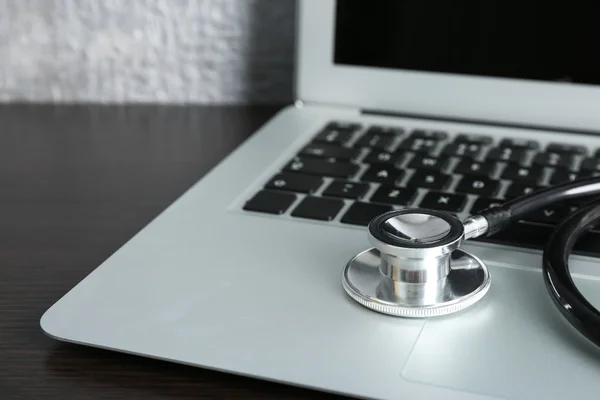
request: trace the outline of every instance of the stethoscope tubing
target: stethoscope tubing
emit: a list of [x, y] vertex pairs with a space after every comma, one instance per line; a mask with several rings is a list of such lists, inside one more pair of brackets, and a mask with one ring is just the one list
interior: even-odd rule
[[569, 265], [569, 259], [578, 240], [600, 222], [600, 200], [596, 200], [571, 214], [560, 223], [552, 234], [544, 249], [543, 256], [543, 276], [546, 287], [555, 305], [574, 328], [593, 343], [600, 346], [600, 312], [591, 304], [587, 300], [577, 288], [571, 276]]
[[538, 190], [530, 194], [508, 201], [497, 207], [493, 207], [483, 210], [476, 214], [484, 217], [487, 221], [489, 226], [484, 236], [490, 236], [498, 232], [538, 210], [566, 201], [572, 200], [578, 198], [596, 195], [600, 195], [600, 177], [586, 177], [574, 181], [552, 186]]

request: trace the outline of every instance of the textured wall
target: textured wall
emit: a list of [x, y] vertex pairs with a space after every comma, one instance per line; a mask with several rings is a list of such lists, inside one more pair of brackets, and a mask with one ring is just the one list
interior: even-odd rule
[[290, 101], [292, 97], [292, 74], [294, 31], [294, 0], [0, 0], [0, 101], [62, 101], [141, 102], [256, 103]]

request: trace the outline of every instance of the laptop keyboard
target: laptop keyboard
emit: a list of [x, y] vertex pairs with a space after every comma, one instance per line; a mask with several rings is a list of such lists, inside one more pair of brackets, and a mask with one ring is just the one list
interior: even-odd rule
[[[485, 135], [460, 134], [450, 135], [446, 132], [416, 129], [409, 132], [401, 128], [332, 121], [312, 137], [298, 153], [245, 202], [243, 209], [247, 211], [276, 215], [286, 214], [294, 218], [359, 226], [365, 226], [377, 215], [397, 208], [418, 207], [448, 211], [462, 218], [490, 206], [498, 205], [506, 201], [546, 186], [600, 173], [600, 149], [592, 155], [586, 147], [553, 141], [543, 146], [536, 141], [513, 138], [495, 138]], [[589, 199], [581, 199], [568, 204], [560, 204], [533, 214], [506, 230], [488, 238], [479, 238], [473, 240], [527, 248], [542, 249], [555, 225], [563, 218]], [[600, 257], [600, 230], [589, 232], [575, 247], [576, 253]]]

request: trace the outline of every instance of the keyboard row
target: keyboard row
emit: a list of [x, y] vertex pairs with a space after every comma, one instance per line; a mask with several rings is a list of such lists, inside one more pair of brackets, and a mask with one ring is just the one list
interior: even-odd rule
[[[319, 132], [315, 136], [316, 141], [341, 145], [362, 146], [386, 149], [394, 147], [394, 141], [400, 139], [400, 145], [395, 148], [408, 148], [410, 143], [423, 142], [423, 150], [435, 147], [434, 143], [438, 143], [450, 140], [455, 144], [475, 144], [483, 146], [488, 146], [494, 144], [494, 139], [491, 135], [458, 133], [453, 137], [445, 131], [437, 130], [413, 129], [409, 136], [404, 128], [395, 126], [369, 125], [365, 130], [363, 124], [334, 121], [329, 123]], [[588, 155], [589, 151], [585, 146], [559, 142], [551, 142], [544, 147], [547, 152], [554, 153], [584, 155]], [[501, 147], [507, 147], [519, 150], [539, 150], [543, 149], [538, 141], [518, 138], [503, 138], [497, 143]], [[600, 157], [600, 147], [595, 153], [595, 157]]]
[[353, 162], [340, 161], [333, 159], [302, 157], [296, 157], [282, 169], [286, 172], [349, 179], [356, 179], [367, 182], [375, 182], [392, 184], [403, 180], [406, 175], [406, 169], [412, 169], [417, 170], [410, 183], [414, 186], [423, 186], [434, 189], [443, 189], [451, 182], [451, 174], [457, 174], [476, 178], [479, 181], [488, 182], [487, 187], [497, 184], [499, 180], [516, 181], [534, 186], [545, 186], [546, 183], [552, 185], [572, 181], [581, 177], [597, 175], [598, 171], [585, 171], [573, 172], [558, 168], [524, 167], [512, 164], [508, 164], [501, 166], [491, 163], [474, 162], [469, 160], [454, 160], [452, 168], [446, 161], [435, 158], [414, 157], [405, 167], [398, 167], [398, 164], [384, 161], [373, 161], [367, 157], [361, 162], [369, 167], [359, 175], [361, 164]]
[[[294, 217], [325, 221], [330, 221], [336, 218], [346, 203], [342, 199], [311, 196], [305, 196], [291, 212], [290, 215]], [[245, 210], [272, 214], [282, 214], [286, 212], [299, 197], [293, 193], [280, 192], [264, 190], [259, 192], [246, 203], [244, 207]], [[352, 204], [342, 217], [340, 223], [366, 226], [374, 217], [387, 211], [391, 211], [393, 207], [389, 205], [358, 202]]]
[[[487, 163], [491, 165], [495, 162], [504, 162], [523, 167], [529, 166], [533, 168], [556, 167], [571, 171], [579, 170], [586, 171], [600, 171], [600, 159], [593, 157], [588, 157], [581, 159], [579, 165], [575, 169], [576, 156], [565, 154], [543, 152], [535, 153], [529, 163], [526, 151], [514, 150], [510, 148], [494, 147], [489, 149], [485, 156], [481, 156], [479, 152], [472, 152], [473, 145], [465, 147], [461, 145], [449, 144], [436, 156], [428, 152], [421, 152], [413, 147], [403, 148], [395, 152], [390, 152], [374, 148], [364, 160], [365, 163], [379, 163], [394, 164], [402, 161], [405, 154], [418, 153], [428, 163], [433, 162], [437, 168], [442, 168], [449, 163], [451, 157], [459, 157], [465, 159], [465, 162], [474, 162]], [[300, 152], [300, 156], [328, 158], [344, 161], [356, 161], [361, 154], [361, 150], [353, 147], [343, 147], [329, 144], [311, 143]]]
[[[519, 166], [548, 167], [558, 167], [568, 171], [600, 171], [600, 148], [594, 154], [590, 154], [585, 146], [556, 142], [548, 143], [543, 150], [539, 142], [527, 139], [503, 138], [495, 144], [491, 136], [466, 134], [459, 134], [452, 138], [445, 132], [416, 129], [408, 136], [402, 128], [392, 127], [371, 126], [361, 133], [362, 126], [358, 124], [331, 123], [318, 133], [300, 155], [320, 155], [324, 157], [331, 157], [341, 160], [351, 160], [357, 157], [361, 149], [366, 148], [373, 150], [373, 154], [380, 153], [378, 157], [393, 161], [397, 158], [397, 154], [409, 151], [418, 153], [424, 157], [438, 157], [442, 160], [447, 157], [461, 157], [476, 161], [495, 161], [508, 162]], [[370, 161], [376, 161], [376, 154]]]
[[[376, 174], [368, 177], [369, 171], [358, 181], [334, 179], [323, 189], [322, 194], [329, 197], [341, 197], [349, 199], [363, 199], [371, 187], [370, 182], [381, 184], [370, 200], [373, 201], [401, 205], [408, 205], [414, 197], [417, 188], [445, 191], [452, 184], [454, 193], [479, 195], [487, 197], [497, 197], [502, 187], [502, 182], [472, 175], [462, 175], [455, 184], [452, 176], [431, 171], [415, 171], [405, 185], [400, 188], [397, 184], [399, 178], [403, 175], [403, 171], [389, 172], [385, 169], [378, 169]], [[312, 194], [322, 189], [326, 180], [324, 176], [282, 172], [276, 175], [266, 183], [265, 189], [274, 190], [281, 190], [299, 193]], [[503, 194], [503, 199], [512, 199], [532, 192], [542, 187], [519, 182], [511, 182], [506, 187]], [[405, 190], [406, 195], [395, 200], [388, 194], [398, 189]], [[448, 210], [452, 211], [463, 211], [461, 210]]]
[[[365, 225], [373, 218], [383, 212], [391, 210], [396, 206], [407, 207], [417, 207], [447, 211], [457, 214], [466, 213], [472, 214], [486, 208], [501, 205], [505, 200], [484, 196], [478, 196], [469, 209], [469, 198], [466, 194], [427, 190], [423, 196], [419, 196], [420, 190], [427, 188], [399, 187], [387, 185], [380, 185], [369, 195], [372, 185], [347, 181], [333, 180], [325, 186], [320, 194], [314, 195], [323, 183], [322, 178], [307, 176], [278, 175], [244, 205], [244, 210], [273, 214], [285, 214], [299, 197], [299, 193], [306, 195], [291, 212], [290, 216], [325, 221], [334, 220], [347, 203], [343, 199], [353, 200], [354, 202], [340, 219], [342, 223]], [[578, 207], [578, 203], [573, 203], [545, 209], [528, 216], [527, 221], [554, 224]]]

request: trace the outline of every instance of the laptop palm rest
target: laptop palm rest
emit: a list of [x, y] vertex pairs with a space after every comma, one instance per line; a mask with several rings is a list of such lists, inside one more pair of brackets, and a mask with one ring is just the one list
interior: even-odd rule
[[[501, 398], [568, 398], [576, 386], [579, 395], [588, 398], [595, 398], [600, 391], [600, 352], [571, 327], [555, 307], [546, 290], [540, 271], [489, 266], [493, 281], [490, 291], [484, 300], [462, 314], [427, 321], [402, 373], [403, 377], [412, 381]], [[600, 305], [600, 281], [580, 278], [575, 280], [577, 286], [592, 304]]]

